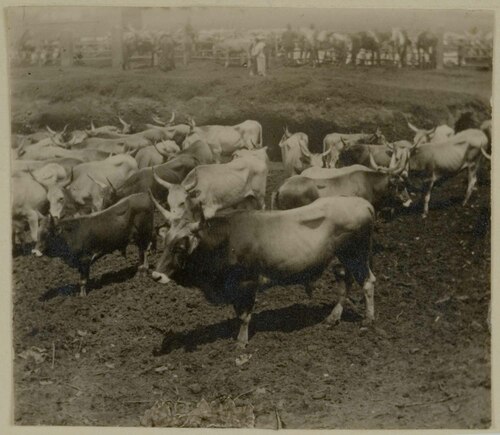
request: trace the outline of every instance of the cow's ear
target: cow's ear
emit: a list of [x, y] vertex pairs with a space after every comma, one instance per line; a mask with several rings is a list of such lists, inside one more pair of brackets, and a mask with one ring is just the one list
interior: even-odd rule
[[193, 199], [198, 197], [199, 195], [200, 197], [201, 191], [198, 189], [194, 189], [190, 191], [189, 190], [188, 196]]

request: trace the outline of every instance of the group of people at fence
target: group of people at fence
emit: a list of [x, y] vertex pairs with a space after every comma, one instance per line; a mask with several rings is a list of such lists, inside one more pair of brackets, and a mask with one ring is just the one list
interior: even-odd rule
[[[250, 69], [251, 75], [265, 75], [271, 57], [281, 58], [285, 66], [309, 65], [318, 66], [324, 63], [363, 65], [391, 64], [401, 66], [436, 67], [439, 55], [446, 63], [462, 66], [472, 57], [492, 59], [493, 34], [476, 29], [472, 32], [437, 34], [427, 31], [412, 35], [402, 28], [394, 28], [385, 32], [371, 30], [345, 33], [317, 29], [314, 24], [296, 29], [289, 24], [285, 29], [257, 29], [245, 31], [230, 31], [226, 29], [201, 30], [196, 31], [189, 22], [177, 31], [136, 30], [130, 27], [123, 30], [123, 69], [130, 69], [130, 60], [135, 56], [151, 55], [151, 66], [158, 65], [161, 70], [170, 71], [176, 67], [176, 56], [181, 56], [186, 66], [196, 54], [198, 58], [218, 60], [221, 53], [226, 56], [226, 67], [233, 56], [240, 56]], [[17, 42], [13, 55], [20, 64], [43, 65], [57, 63], [61, 53], [60, 41], [56, 39], [41, 41], [27, 30]], [[94, 51], [105, 45], [111, 58], [116, 50], [111, 47], [111, 33], [96, 39], [89, 48]], [[85, 64], [84, 37], [76, 43], [75, 58]], [[438, 55], [438, 45], [442, 49]], [[201, 50], [206, 55], [200, 56]]]

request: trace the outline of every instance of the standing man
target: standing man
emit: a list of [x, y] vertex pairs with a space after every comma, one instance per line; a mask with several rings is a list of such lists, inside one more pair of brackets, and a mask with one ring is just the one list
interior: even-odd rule
[[287, 30], [283, 33], [282, 38], [282, 46], [285, 53], [285, 57], [284, 62], [285, 66], [291, 65], [295, 64], [294, 63], [295, 37], [290, 24], [287, 24]]
[[252, 66], [256, 61], [257, 70], [257, 74], [262, 76], [266, 76], [266, 54], [265, 52], [266, 46], [264, 38], [261, 36], [257, 36], [255, 45], [251, 48]]

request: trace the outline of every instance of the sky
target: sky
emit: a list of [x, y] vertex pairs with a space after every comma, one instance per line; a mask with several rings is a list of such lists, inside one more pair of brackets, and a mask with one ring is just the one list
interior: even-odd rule
[[[441, 28], [445, 31], [460, 32], [476, 28], [485, 33], [493, 30], [494, 16], [492, 11], [451, 10], [371, 9], [349, 9], [277, 8], [206, 7], [186, 8], [177, 7], [173, 8], [143, 8], [143, 27], [154, 30], [176, 30], [190, 20], [195, 29], [226, 28], [235, 29], [284, 28], [288, 22], [295, 28], [315, 24], [317, 28], [341, 32], [353, 32], [363, 30], [373, 30], [386, 31], [393, 27], [401, 27], [412, 33], [426, 30], [435, 31]], [[56, 32], [61, 29], [63, 23], [96, 21], [98, 24], [87, 27], [93, 31], [110, 30], [110, 22], [119, 15], [119, 8], [101, 7], [19, 7], [8, 9], [8, 26], [15, 31], [19, 31], [23, 23], [36, 23], [41, 28]]]

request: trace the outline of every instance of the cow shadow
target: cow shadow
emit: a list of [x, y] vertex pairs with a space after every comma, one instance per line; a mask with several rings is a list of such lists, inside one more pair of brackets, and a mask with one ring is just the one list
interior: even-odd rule
[[[105, 286], [112, 284], [121, 283], [129, 280], [135, 276], [137, 272], [137, 266], [130, 266], [120, 270], [107, 272], [95, 278], [90, 278], [87, 287], [87, 294], [95, 290], [99, 290]], [[79, 294], [79, 284], [66, 284], [47, 290], [44, 294], [39, 297], [39, 301], [44, 302], [52, 299], [58, 296], [73, 296]]]
[[[279, 332], [289, 333], [322, 323], [331, 312], [333, 305], [329, 304], [323, 304], [319, 306], [315, 306], [300, 304], [295, 304], [290, 306], [273, 310], [266, 310], [253, 315], [249, 327], [249, 339], [257, 332]], [[233, 318], [210, 325], [200, 326], [188, 331], [178, 332], [170, 331], [165, 334], [161, 346], [153, 351], [153, 356], [160, 356], [168, 354], [175, 350], [183, 348], [187, 352], [194, 352], [199, 345], [212, 343], [218, 340], [236, 338], [240, 323], [239, 319]], [[361, 315], [344, 306], [342, 321], [353, 322], [360, 321]]]

